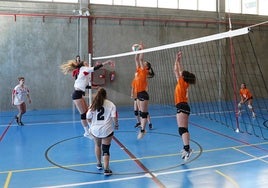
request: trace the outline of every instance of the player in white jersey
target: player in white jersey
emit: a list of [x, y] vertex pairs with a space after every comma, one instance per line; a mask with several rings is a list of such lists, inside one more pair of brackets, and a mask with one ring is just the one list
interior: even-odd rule
[[109, 60], [105, 62], [99, 64], [93, 67], [90, 67], [88, 62], [84, 61], [79, 62], [75, 60], [70, 60], [66, 63], [61, 65], [61, 69], [64, 74], [67, 74], [72, 72], [73, 75], [76, 79], [74, 85], [74, 91], [72, 95], [72, 98], [74, 103], [80, 114], [81, 118], [81, 123], [84, 129], [84, 136], [90, 138], [91, 134], [90, 133], [89, 126], [86, 119], [86, 113], [88, 109], [88, 107], [86, 101], [83, 97], [85, 94], [86, 87], [87, 87], [90, 81], [90, 74], [96, 70], [107, 64], [111, 64], [109, 65], [114, 66], [113, 62]]
[[113, 102], [107, 99], [106, 89], [100, 88], [97, 93], [87, 113], [87, 118], [91, 124], [90, 129], [91, 129], [91, 133], [94, 137], [95, 145], [95, 152], [97, 163], [97, 167], [99, 170], [102, 169], [101, 154], [101, 150], [102, 152], [104, 167], [104, 175], [109, 175], [113, 174], [109, 167], [110, 153], [110, 147], [114, 132], [114, 129], [118, 129], [119, 125], [118, 124], [118, 118], [117, 114], [116, 107]]
[[29, 92], [29, 88], [24, 84], [25, 82], [25, 81], [24, 77], [19, 77], [18, 79], [19, 83], [20, 84], [16, 85], [12, 92], [12, 105], [16, 105], [19, 111], [19, 112], [15, 117], [16, 120], [18, 125], [24, 125], [21, 120], [24, 113], [26, 113], [26, 103], [25, 103], [28, 97], [29, 104], [30, 102], [31, 104], [31, 100]]

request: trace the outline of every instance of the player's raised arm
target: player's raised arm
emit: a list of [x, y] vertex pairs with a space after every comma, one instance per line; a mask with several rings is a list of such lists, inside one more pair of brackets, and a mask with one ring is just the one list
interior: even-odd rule
[[182, 52], [180, 51], [179, 51], [176, 56], [176, 59], [174, 65], [174, 73], [176, 77], [177, 81], [178, 80], [180, 75], [181, 75], [182, 70], [181, 61]]

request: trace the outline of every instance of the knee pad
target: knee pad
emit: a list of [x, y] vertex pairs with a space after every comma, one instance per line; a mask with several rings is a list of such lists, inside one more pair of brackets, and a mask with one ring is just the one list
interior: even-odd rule
[[253, 107], [252, 106], [252, 105], [249, 104], [248, 107], [251, 111]]
[[242, 105], [240, 104], [242, 103], [238, 103], [238, 108], [240, 109]]
[[184, 127], [179, 127], [178, 131], [181, 137], [184, 133], [188, 133], [188, 129]]
[[139, 114], [138, 110], [135, 110], [134, 113], [135, 116], [138, 116]]
[[81, 115], [81, 120], [86, 120], [86, 112], [82, 114]]
[[103, 156], [109, 156], [110, 154], [109, 149], [110, 151], [110, 145], [108, 145], [102, 144], [102, 148]]
[[140, 116], [145, 119], [147, 119], [149, 113], [147, 112], [140, 112]]

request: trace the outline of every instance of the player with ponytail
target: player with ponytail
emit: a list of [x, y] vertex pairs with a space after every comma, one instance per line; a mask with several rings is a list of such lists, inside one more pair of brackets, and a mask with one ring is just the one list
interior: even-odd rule
[[187, 161], [190, 157], [193, 151], [190, 147], [190, 136], [188, 128], [188, 123], [190, 112], [190, 107], [188, 103], [188, 88], [190, 84], [195, 84], [196, 80], [196, 78], [194, 74], [189, 72], [182, 69], [181, 62], [182, 53], [180, 50], [177, 54], [174, 66], [174, 71], [177, 82], [176, 89], [175, 87], [174, 97], [175, 103], [177, 110], [176, 116], [178, 128], [179, 135], [182, 137], [183, 144], [183, 148], [181, 156], [181, 158]]
[[113, 62], [109, 60], [105, 62], [99, 64], [93, 67], [90, 67], [88, 62], [84, 61], [70, 60], [69, 61], [65, 63], [60, 66], [61, 69], [64, 74], [72, 73], [75, 78], [74, 89], [72, 96], [72, 99], [76, 107], [80, 114], [81, 118], [81, 123], [84, 129], [84, 136], [87, 137], [91, 138], [91, 136], [88, 123], [86, 119], [86, 113], [88, 109], [87, 103], [83, 97], [85, 94], [86, 87], [87, 87], [90, 81], [90, 74], [96, 70], [100, 69], [102, 67], [107, 64], [109, 64], [113, 67]]
[[[135, 87], [137, 95], [137, 100], [139, 111], [140, 121], [141, 125], [140, 126], [141, 128], [139, 133], [137, 137], [137, 139], [142, 139], [146, 132], [145, 130], [148, 119], [149, 113], [148, 111], [149, 95], [147, 91], [148, 89], [148, 83], [147, 78], [153, 78], [154, 76], [155, 75], [151, 65], [148, 61], [144, 61], [144, 54], [142, 53], [140, 54], [136, 54], [135, 56], [136, 72], [136, 76]], [[139, 49], [140, 50], [144, 49], [144, 46], [141, 42]]]
[[[91, 132], [94, 138], [95, 146], [95, 154], [97, 162], [97, 167], [100, 171], [104, 166], [104, 175], [112, 175], [112, 171], [111, 171], [109, 166], [110, 154], [110, 149], [111, 143], [114, 133], [114, 129], [118, 129], [119, 125], [118, 124], [118, 117], [116, 107], [113, 102], [107, 99], [107, 94], [105, 88], [99, 88], [97, 93], [93, 100], [92, 104], [89, 108], [87, 114], [87, 118], [91, 123]], [[103, 165], [102, 167], [101, 155], [103, 158]]]

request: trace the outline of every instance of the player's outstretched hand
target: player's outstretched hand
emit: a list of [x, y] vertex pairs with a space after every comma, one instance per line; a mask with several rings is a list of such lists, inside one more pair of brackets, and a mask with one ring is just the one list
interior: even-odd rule
[[182, 51], [178, 51], [177, 55], [176, 59], [177, 57], [177, 61], [181, 61], [180, 60], [182, 56]]

